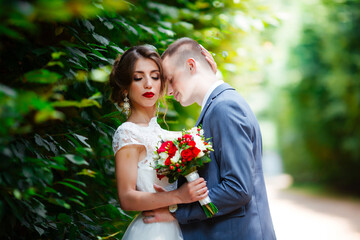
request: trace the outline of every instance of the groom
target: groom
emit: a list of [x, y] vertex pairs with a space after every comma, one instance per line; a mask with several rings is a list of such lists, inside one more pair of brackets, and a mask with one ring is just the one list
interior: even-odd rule
[[220, 211], [213, 217], [208, 220], [199, 203], [183, 204], [171, 208], [172, 214], [165, 208], [142, 213], [147, 216], [143, 221], [147, 223], [172, 220], [174, 216], [180, 224], [185, 239], [203, 240], [214, 239], [243, 239], [247, 240], [276, 239], [270, 214], [267, 197], [262, 167], [262, 142], [260, 130], [257, 119], [244, 99], [229, 85], [217, 79], [210, 65], [202, 54], [200, 46], [196, 41], [188, 38], [181, 38], [169, 46], [162, 56], [164, 73], [168, 83], [168, 94], [173, 96], [183, 106], [189, 106], [195, 102], [201, 106], [202, 110], [196, 125], [202, 125], [206, 139], [210, 138], [215, 151], [210, 154], [211, 162], [199, 170], [199, 174], [206, 179], [210, 198]]

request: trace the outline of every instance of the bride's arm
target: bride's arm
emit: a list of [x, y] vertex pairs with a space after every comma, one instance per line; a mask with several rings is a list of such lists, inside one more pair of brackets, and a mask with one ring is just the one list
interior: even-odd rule
[[121, 208], [128, 211], [143, 211], [155, 209], [175, 204], [195, 202], [202, 199], [207, 196], [207, 189], [206, 184], [203, 178], [197, 180], [190, 183], [183, 184], [181, 188], [173, 191], [152, 193], [148, 192], [143, 192], [136, 190], [137, 172], [137, 165], [142, 151], [145, 150], [144, 146], [138, 145], [129, 145], [122, 148], [115, 154], [116, 168], [116, 177], [118, 192]]

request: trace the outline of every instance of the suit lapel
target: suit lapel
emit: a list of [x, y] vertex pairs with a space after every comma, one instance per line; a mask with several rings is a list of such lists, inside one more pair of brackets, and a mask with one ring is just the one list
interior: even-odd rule
[[210, 95], [206, 102], [205, 106], [201, 112], [199, 117], [196, 123], [196, 127], [197, 126], [202, 123], [203, 117], [204, 119], [205, 114], [209, 107], [216, 98], [218, 96], [223, 92], [227, 90], [236, 90], [229, 85], [230, 84], [224, 83], [214, 89], [214, 90]]

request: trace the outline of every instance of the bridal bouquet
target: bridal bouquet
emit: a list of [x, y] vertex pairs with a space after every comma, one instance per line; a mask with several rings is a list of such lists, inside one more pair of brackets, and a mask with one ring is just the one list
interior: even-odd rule
[[[189, 130], [184, 130], [181, 137], [165, 141], [164, 140], [160, 141], [155, 152], [155, 169], [157, 173], [157, 177], [161, 179], [166, 176], [169, 180], [170, 184], [174, 182], [181, 176], [183, 176], [190, 182], [199, 178], [199, 174], [197, 172], [197, 168], [202, 166], [206, 163], [210, 162], [209, 152], [213, 150], [212, 145], [206, 142], [203, 134], [203, 130], [197, 126]], [[199, 201], [207, 217], [211, 217], [219, 211], [212, 202], [208, 196], [207, 197]]]

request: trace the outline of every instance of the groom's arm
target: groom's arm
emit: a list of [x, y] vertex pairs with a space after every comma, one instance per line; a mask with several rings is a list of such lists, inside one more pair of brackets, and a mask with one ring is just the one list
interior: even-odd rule
[[[214, 153], [217, 160], [221, 182], [217, 185], [209, 189], [209, 196], [214, 203], [220, 211], [214, 217], [225, 215], [239, 209], [247, 204], [251, 199], [254, 188], [253, 178], [255, 162], [253, 150], [254, 131], [252, 127], [251, 122], [246, 115], [237, 102], [231, 100], [226, 102], [222, 102], [214, 106], [211, 112], [207, 113], [210, 125], [210, 130], [214, 149]], [[180, 205], [176, 213], [176, 217], [180, 223], [185, 224], [193, 222], [200, 221], [207, 219], [202, 209], [198, 203]], [[212, 176], [208, 175], [208, 183]]]

